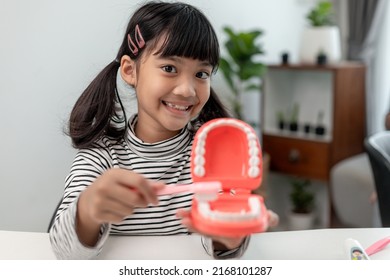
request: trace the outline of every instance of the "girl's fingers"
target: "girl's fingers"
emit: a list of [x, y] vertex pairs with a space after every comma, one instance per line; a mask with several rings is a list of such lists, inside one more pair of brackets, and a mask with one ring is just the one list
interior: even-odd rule
[[147, 179], [141, 175], [131, 171], [122, 169], [113, 169], [109, 171], [111, 176], [113, 176], [113, 180], [120, 185], [134, 191], [138, 192], [142, 199], [137, 199], [137, 203], [143, 204], [144, 200], [146, 205], [150, 204], [154, 204], [154, 205], [158, 204], [158, 199], [155, 191], [150, 180]]
[[274, 227], [278, 225], [279, 223], [279, 217], [276, 213], [271, 210], [268, 210], [269, 216], [269, 225], [270, 227]]
[[181, 222], [190, 232], [195, 233], [200, 233], [200, 232], [196, 230], [196, 229], [193, 225], [190, 215], [190, 211], [188, 210], [182, 209], [178, 209], [176, 213], [176, 218], [177, 216], [180, 220], [181, 218]]
[[150, 184], [152, 188], [154, 193], [156, 193], [160, 190], [164, 189], [166, 186], [167, 185], [162, 182], [155, 181], [151, 181]]
[[[122, 221], [125, 217], [131, 215], [133, 212], [135, 207], [147, 207], [149, 203], [143, 194], [141, 190], [143, 186], [131, 187], [125, 187], [122, 185], [111, 186], [111, 191], [107, 194], [107, 199], [102, 207], [101, 219], [104, 219], [105, 222], [109, 221], [114, 222], [118, 222]], [[146, 186], [151, 189], [154, 194], [160, 189], [164, 188], [165, 184], [161, 182], [154, 182], [146, 180], [148, 185]]]
[[142, 194], [137, 188], [131, 188], [125, 187], [122, 185], [115, 185], [117, 186], [112, 186], [111, 191], [107, 194], [108, 199], [115, 201], [115, 202], [124, 206], [133, 207], [145, 207], [149, 204], [145, 197]]
[[84, 191], [80, 198], [81, 212], [86, 213], [97, 222], [118, 222], [127, 216], [132, 214], [135, 207], [145, 207], [152, 203], [158, 205], [158, 199], [156, 194], [157, 190], [163, 188], [165, 184], [149, 181], [141, 175], [128, 170], [118, 169], [111, 169], [103, 174], [89, 187]]
[[135, 206], [129, 205], [125, 205], [116, 201], [110, 200], [106, 202], [105, 206], [101, 211], [101, 217], [104, 221], [105, 222], [119, 222], [123, 220], [126, 217], [132, 214]]
[[176, 213], [176, 215], [179, 219], [180, 218], [190, 217], [190, 210], [182, 209], [178, 209]]

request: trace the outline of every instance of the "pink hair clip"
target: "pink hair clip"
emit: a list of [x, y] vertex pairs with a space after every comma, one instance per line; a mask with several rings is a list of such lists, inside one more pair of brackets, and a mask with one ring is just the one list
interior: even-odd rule
[[145, 42], [142, 35], [138, 23], [135, 28], [134, 36], [136, 43], [136, 45], [133, 41], [129, 33], [128, 36], [128, 44], [129, 48], [134, 55], [137, 56], [138, 54], [139, 49], [141, 49], [145, 46]]

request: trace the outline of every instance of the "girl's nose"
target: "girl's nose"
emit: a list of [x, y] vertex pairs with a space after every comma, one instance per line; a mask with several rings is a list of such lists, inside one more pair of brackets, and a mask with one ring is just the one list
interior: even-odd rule
[[180, 95], [186, 97], [191, 97], [196, 95], [195, 85], [195, 81], [194, 78], [190, 77], [186, 77], [182, 76], [178, 81], [177, 85], [174, 90], [173, 93], [176, 95]]

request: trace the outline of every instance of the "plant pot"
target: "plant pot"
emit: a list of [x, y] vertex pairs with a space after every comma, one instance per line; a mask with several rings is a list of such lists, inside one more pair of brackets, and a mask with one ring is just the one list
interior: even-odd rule
[[281, 56], [282, 60], [282, 64], [284, 65], [287, 65], [289, 62], [289, 55], [288, 53], [283, 53]]
[[307, 134], [311, 132], [311, 125], [309, 124], [305, 124], [304, 127], [304, 132]]
[[324, 135], [326, 131], [325, 127], [323, 126], [317, 126], [315, 129], [315, 134], [318, 135]]
[[298, 123], [293, 122], [289, 124], [289, 127], [290, 131], [294, 132], [298, 131]]
[[327, 58], [327, 62], [332, 63], [337, 62], [341, 60], [341, 53], [340, 32], [338, 26], [321, 26], [317, 27], [308, 27], [304, 30], [301, 43], [300, 52], [300, 59], [302, 63], [315, 64], [317, 63], [317, 58], [320, 53], [326, 54]]
[[281, 131], [282, 130], [284, 129], [286, 125], [284, 121], [279, 121], [278, 123], [278, 127]]
[[319, 54], [317, 57], [317, 65], [326, 65], [327, 63], [327, 56], [324, 54]]
[[311, 229], [313, 228], [314, 220], [314, 212], [308, 213], [300, 213], [290, 212], [288, 217], [289, 227], [290, 230], [306, 230]]

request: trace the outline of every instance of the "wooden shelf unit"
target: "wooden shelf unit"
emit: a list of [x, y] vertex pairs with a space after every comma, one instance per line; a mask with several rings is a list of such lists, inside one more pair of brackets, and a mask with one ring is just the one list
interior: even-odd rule
[[[320, 66], [312, 65], [269, 65], [265, 76], [262, 100], [262, 113], [263, 149], [271, 156], [270, 168], [275, 171], [303, 177], [328, 181], [331, 167], [341, 160], [364, 151], [363, 142], [366, 132], [365, 87], [365, 65], [358, 63], [346, 62], [335, 65]], [[318, 136], [313, 133], [307, 134], [303, 132], [290, 132], [285, 129], [281, 131], [277, 126], [276, 111], [287, 111], [295, 103], [300, 104], [300, 110], [299, 121], [301, 126], [305, 121], [315, 125], [317, 115], [319, 111], [325, 112], [325, 122], [327, 133], [323, 136]]]

